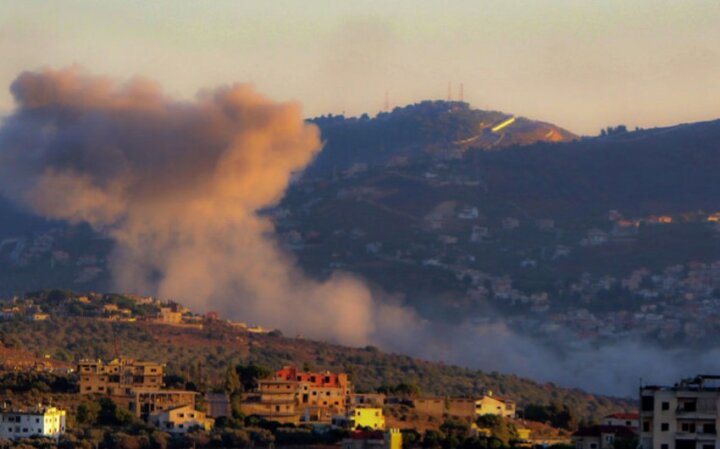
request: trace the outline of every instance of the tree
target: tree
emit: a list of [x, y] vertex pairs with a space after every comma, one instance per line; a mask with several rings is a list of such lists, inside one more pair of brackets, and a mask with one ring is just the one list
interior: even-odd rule
[[257, 380], [267, 378], [272, 375], [272, 371], [266, 367], [257, 365], [250, 363], [252, 364], [246, 366], [242, 365], [239, 365], [235, 368], [238, 374], [242, 385], [243, 391], [251, 391], [256, 389], [258, 385]]
[[481, 428], [485, 428], [489, 430], [492, 437], [500, 442], [502, 446], [508, 447], [510, 441], [517, 438], [517, 433], [514, 425], [499, 415], [485, 414], [477, 418], [477, 425]]
[[236, 369], [232, 365], [228, 365], [226, 372], [225, 381], [225, 392], [231, 397], [234, 395], [242, 392], [242, 385]]

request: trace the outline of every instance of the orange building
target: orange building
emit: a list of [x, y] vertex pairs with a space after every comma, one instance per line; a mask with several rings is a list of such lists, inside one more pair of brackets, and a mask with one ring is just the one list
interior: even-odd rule
[[298, 422], [302, 420], [308, 422], [330, 422], [333, 415], [344, 415], [347, 411], [347, 404], [348, 398], [352, 392], [352, 386], [346, 373], [317, 372], [306, 372], [298, 371], [296, 367], [287, 366], [277, 371], [273, 379], [258, 381], [258, 392], [248, 395], [243, 402], [242, 409], [245, 414], [257, 414], [267, 419], [282, 422]]

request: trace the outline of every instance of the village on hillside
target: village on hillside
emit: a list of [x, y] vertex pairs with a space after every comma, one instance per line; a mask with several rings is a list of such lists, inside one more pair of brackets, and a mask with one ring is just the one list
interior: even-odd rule
[[[31, 357], [21, 351], [12, 349], [14, 338], [3, 332], [3, 350], [0, 356], [0, 399], [4, 400], [0, 422], [0, 438], [37, 446], [45, 440], [68, 447], [82, 447], [83, 438], [95, 438], [99, 447], [124, 447], [110, 438], [135, 440], [147, 433], [179, 447], [192, 443], [193, 447], [232, 447], [314, 445], [340, 444], [345, 449], [392, 449], [420, 447], [458, 447], [461, 443], [475, 447], [560, 447], [582, 442], [586, 449], [603, 449], [588, 442], [599, 429], [607, 432], [610, 425], [619, 438], [637, 437], [638, 415], [621, 410], [596, 426], [573, 421], [567, 410], [556, 405], [520, 407], [526, 398], [498, 394], [488, 388], [473, 396], [441, 396], [424, 394], [411, 382], [385, 386], [375, 391], [357, 391], [350, 372], [314, 371], [311, 366], [286, 366], [274, 371], [255, 365], [228, 365], [223, 379], [209, 379], [201, 373], [202, 366], [187, 367], [188, 380], [169, 373], [164, 363], [121, 356], [115, 340], [116, 357], [108, 360], [89, 357], [72, 360], [40, 354]], [[198, 315], [177, 303], [143, 296], [52, 291], [33, 293], [2, 302], [0, 319], [8, 324], [53, 326], [54, 320], [79, 318], [126, 326], [144, 323], [180, 332], [209, 330], [220, 324], [249, 334], [271, 335], [279, 331], [222, 319], [216, 311]], [[91, 429], [103, 429], [102, 435]]]
[[[0, 412], [0, 438], [34, 447], [58, 444], [64, 447], [84, 447], [73, 426], [91, 433], [94, 425], [106, 430], [97, 447], [323, 447], [335, 445], [345, 449], [457, 448], [543, 447], [587, 449], [665, 448], [706, 449], [718, 441], [716, 422], [719, 418], [720, 376], [702, 376], [683, 380], [673, 386], [641, 386], [639, 412], [619, 412], [604, 417], [601, 422], [582, 426], [573, 432], [546, 432], [550, 426], [524, 418], [514, 399], [494, 395], [490, 390], [478, 397], [443, 397], [418, 395], [408, 384], [384, 393], [357, 393], [347, 373], [315, 372], [286, 366], [270, 374], [255, 366], [229, 367], [223, 388], [204, 391], [165, 388], [166, 373], [163, 364], [120, 357], [109, 361], [82, 359], [72, 374], [78, 388], [61, 398], [43, 398], [37, 406], [20, 406], [6, 401]], [[133, 436], [139, 427], [151, 433], [148, 440]], [[414, 414], [414, 420], [402, 419], [401, 414]]]

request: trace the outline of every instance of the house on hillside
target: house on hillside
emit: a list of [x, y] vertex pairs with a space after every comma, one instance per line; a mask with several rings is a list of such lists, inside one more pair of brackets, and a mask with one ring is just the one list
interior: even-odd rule
[[600, 425], [586, 427], [580, 429], [572, 435], [572, 440], [575, 445], [576, 449], [614, 449], [616, 439], [626, 438], [631, 439], [637, 436], [632, 430], [624, 426]]
[[197, 410], [193, 407], [189, 405], [183, 405], [151, 414], [148, 421], [159, 428], [163, 431], [174, 434], [185, 434], [192, 430], [198, 429], [208, 431], [212, 429], [214, 424], [214, 419], [206, 417], [205, 413]]
[[623, 426], [628, 428], [634, 431], [637, 431], [639, 427], [639, 421], [640, 417], [638, 413], [613, 413], [613, 414], [605, 416], [602, 421], [604, 425], [613, 426]]
[[0, 438], [12, 440], [37, 436], [57, 439], [66, 432], [66, 411], [52, 407], [43, 407], [30, 410], [4, 410], [0, 411]]
[[387, 432], [377, 431], [368, 432], [364, 431], [357, 431], [352, 433], [349, 438], [344, 439], [341, 444], [341, 449], [402, 449], [402, 434], [399, 429], [391, 429]]

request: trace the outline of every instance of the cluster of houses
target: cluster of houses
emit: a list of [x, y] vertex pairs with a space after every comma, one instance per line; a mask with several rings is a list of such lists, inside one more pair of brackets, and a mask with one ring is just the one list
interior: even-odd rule
[[[379, 393], [355, 393], [347, 374], [326, 372], [304, 372], [291, 365], [278, 370], [272, 378], [259, 380], [257, 391], [246, 394], [243, 399], [242, 408], [243, 413], [257, 415], [270, 420], [295, 424], [302, 423], [330, 423], [334, 425], [356, 429], [365, 428], [380, 430], [385, 429], [385, 418], [383, 412], [383, 406], [398, 400]], [[489, 392], [476, 398], [446, 397], [419, 397], [405, 400], [418, 412], [440, 419], [447, 416], [474, 419], [481, 415], [492, 414], [513, 418], [516, 414], [516, 404], [512, 399], [496, 396]]]
[[[291, 365], [276, 371], [271, 378], [259, 380], [257, 390], [243, 394], [241, 408], [243, 413], [283, 423], [331, 426], [354, 430], [352, 437], [343, 441], [342, 449], [400, 449], [402, 445], [401, 432], [387, 426], [383, 409], [394, 400], [378, 393], [355, 393], [347, 373], [301, 371]], [[571, 436], [576, 449], [613, 449], [622, 438], [643, 449], [707, 449], [719, 447], [720, 441], [717, 430], [720, 419], [720, 376], [705, 376], [684, 380], [673, 386], [641, 386], [640, 391], [640, 413], [618, 413], [606, 416], [600, 424], [580, 429]], [[200, 392], [163, 388], [164, 366], [158, 363], [118, 358], [106, 363], [98, 360], [81, 360], [78, 366], [80, 395], [105, 395], [140, 418], [168, 433], [183, 434], [195, 429], [211, 430], [216, 418], [230, 415], [231, 407], [226, 394], [207, 394], [204, 399], [204, 411], [198, 409]], [[407, 399], [418, 413], [442, 419], [449, 417], [467, 418], [471, 423], [481, 416], [490, 414], [513, 419], [518, 412], [514, 400], [488, 393], [472, 398], [444, 397], [419, 397]], [[30, 409], [0, 410], [0, 438], [14, 439], [38, 436], [57, 438], [66, 431], [66, 411], [53, 407], [38, 407]], [[528, 429], [517, 429], [523, 440], [530, 438]]]
[[[647, 335], [667, 343], [693, 343], [716, 336], [720, 320], [720, 261], [707, 263], [699, 262], [673, 265], [659, 272], [642, 269], [635, 270], [625, 277], [583, 275], [575, 282], [566, 287], [567, 293], [576, 297], [577, 306], [567, 310], [555, 311], [537, 307], [533, 309], [534, 314], [519, 314], [510, 320], [510, 325], [521, 331], [554, 339], [572, 339], [576, 341], [599, 341]], [[627, 307], [602, 311], [591, 311], [599, 296], [607, 297], [611, 293], [626, 300]]]
[[[90, 292], [86, 294], [68, 294], [61, 302], [51, 303], [45, 298], [23, 297], [16, 296], [8, 300], [0, 300], [0, 321], [45, 321], [55, 317], [86, 316], [114, 322], [135, 322], [139, 321], [186, 328], [202, 328], [209, 322], [220, 321], [219, 314], [212, 311], [202, 314], [193, 313], [190, 309], [173, 301], [164, 301], [151, 296], [124, 294], [119, 300], [112, 295]], [[251, 325], [241, 322], [226, 320], [224, 322], [234, 328], [257, 334], [269, 334], [270, 330], [258, 325]]]

